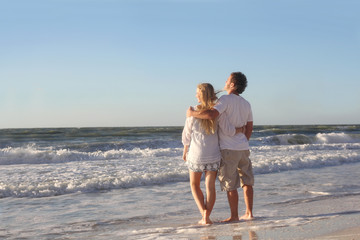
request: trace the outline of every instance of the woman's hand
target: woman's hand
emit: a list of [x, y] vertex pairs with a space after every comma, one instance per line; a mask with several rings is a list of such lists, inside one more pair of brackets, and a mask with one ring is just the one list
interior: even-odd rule
[[183, 153], [183, 159], [186, 163], [186, 153]]
[[189, 146], [190, 145], [186, 145], [185, 147], [184, 145], [183, 154], [183, 160], [186, 161], [187, 161], [186, 157], [188, 152]]

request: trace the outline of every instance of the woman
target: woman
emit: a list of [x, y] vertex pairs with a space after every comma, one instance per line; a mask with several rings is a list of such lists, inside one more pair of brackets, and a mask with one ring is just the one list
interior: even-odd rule
[[[243, 128], [236, 128], [230, 125], [225, 115], [221, 115], [217, 120], [207, 120], [197, 119], [193, 117], [188, 117], [186, 120], [185, 126], [182, 133], [182, 142], [184, 146], [183, 158], [186, 162], [189, 169], [190, 182], [192, 194], [203, 219], [198, 222], [203, 225], [207, 224], [211, 224], [210, 215], [214, 205], [216, 197], [215, 184], [216, 176], [220, 165], [221, 155], [218, 140], [218, 124], [223, 131], [230, 136], [243, 131]], [[199, 103], [196, 107], [197, 110], [204, 111], [211, 109], [215, 106], [217, 98], [213, 86], [208, 83], [202, 83], [197, 86], [196, 97]], [[200, 186], [200, 182], [203, 172], [205, 173], [206, 195], [206, 201]]]

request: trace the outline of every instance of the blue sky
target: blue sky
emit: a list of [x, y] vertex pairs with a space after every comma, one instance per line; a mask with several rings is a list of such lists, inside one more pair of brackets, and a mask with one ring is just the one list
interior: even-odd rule
[[360, 124], [360, 26], [360, 1], [322, 0], [232, 1], [220, 0], [83, 0], [0, 0], [0, 113], [0, 128], [61, 127], [182, 126], [185, 120], [185, 112], [188, 106], [196, 104], [196, 85], [201, 82], [211, 82], [216, 89], [222, 89], [229, 74], [234, 71], [242, 71], [248, 78], [248, 87], [243, 95], [252, 105], [255, 125], [274, 124]]

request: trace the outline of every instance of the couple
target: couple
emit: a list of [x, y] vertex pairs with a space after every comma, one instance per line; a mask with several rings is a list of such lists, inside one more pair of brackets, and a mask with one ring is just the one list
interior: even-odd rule
[[[240, 94], [244, 91], [247, 85], [247, 80], [245, 75], [240, 72], [233, 72], [226, 81], [224, 89], [228, 94], [217, 99], [216, 94], [212, 85], [208, 83], [199, 84], [197, 88], [196, 97], [199, 103], [194, 110], [191, 106], [187, 111], [187, 116], [185, 125], [182, 135], [182, 142], [184, 146], [183, 158], [189, 168], [190, 182], [192, 194], [202, 216], [199, 225], [211, 224], [210, 215], [214, 205], [216, 197], [215, 182], [218, 170], [221, 189], [227, 191], [227, 195], [231, 213], [231, 216], [222, 222], [227, 222], [252, 219], [253, 193], [254, 176], [253, 175], [248, 142], [253, 130], [253, 120], [251, 106]], [[237, 189], [241, 186], [243, 190], [246, 209], [245, 214], [239, 218], [238, 211], [238, 193]], [[200, 181], [203, 172], [205, 173], [206, 195], [206, 200], [200, 187]]]

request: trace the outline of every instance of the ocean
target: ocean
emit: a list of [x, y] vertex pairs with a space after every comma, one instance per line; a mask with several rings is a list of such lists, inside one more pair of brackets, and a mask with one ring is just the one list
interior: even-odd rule
[[[182, 159], [181, 127], [78, 128], [0, 129], [0, 239], [253, 239], [304, 239], [349, 227], [359, 226], [360, 220], [360, 125], [320, 125], [276, 126], [255, 126], [250, 142], [251, 158], [255, 176], [254, 221], [225, 224], [219, 222], [230, 215], [225, 193], [220, 190], [217, 180], [217, 199], [211, 217], [215, 224], [207, 226], [196, 225], [201, 216], [190, 192], [188, 170]], [[241, 216], [245, 207], [240, 193], [239, 210]]]

